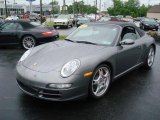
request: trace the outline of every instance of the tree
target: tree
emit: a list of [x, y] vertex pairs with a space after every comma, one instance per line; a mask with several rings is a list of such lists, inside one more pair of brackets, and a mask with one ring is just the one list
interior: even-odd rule
[[52, 4], [53, 2], [53, 5], [58, 5], [59, 4], [57, 0], [53, 0], [55, 1], [49, 3], [51, 6]]
[[97, 9], [95, 6], [87, 5], [85, 5], [83, 1], [81, 1], [73, 3], [73, 5], [69, 5], [68, 8], [68, 13], [71, 14], [73, 13], [73, 6], [74, 8], [74, 13], [77, 14], [81, 14], [79, 13], [83, 14], [87, 14], [96, 13]]
[[55, 1], [49, 3], [49, 5], [52, 5], [53, 7], [51, 13], [54, 14], [58, 14], [59, 12], [59, 4], [57, 0], [53, 0]]
[[110, 7], [107, 9], [109, 14], [112, 15], [116, 16], [117, 15], [122, 15], [126, 16], [129, 15], [133, 17], [139, 17], [137, 16], [141, 17], [140, 16], [142, 17], [147, 15], [146, 14], [148, 10], [150, 7], [144, 5], [140, 6], [139, 0], [129, 0], [126, 2], [124, 2], [120, 0], [113, 0], [113, 7]]

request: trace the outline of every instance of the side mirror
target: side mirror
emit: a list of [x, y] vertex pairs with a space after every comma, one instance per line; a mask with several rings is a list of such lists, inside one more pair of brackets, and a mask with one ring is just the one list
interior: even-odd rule
[[135, 41], [131, 39], [124, 39], [126, 40], [122, 40], [120, 43], [120, 45], [131, 45], [135, 43]]

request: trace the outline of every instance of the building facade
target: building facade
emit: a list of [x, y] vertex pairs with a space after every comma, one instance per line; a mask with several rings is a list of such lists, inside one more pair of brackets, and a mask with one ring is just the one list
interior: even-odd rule
[[[52, 10], [52, 5], [44, 4], [43, 3], [42, 8], [44, 15], [46, 13], [50, 13]], [[32, 5], [32, 12], [37, 13], [39, 14], [40, 12], [40, 5]], [[25, 12], [29, 12], [30, 11], [30, 7], [31, 6], [28, 5], [24, 6], [24, 10]], [[60, 6], [58, 5], [53, 5], [53, 8], [59, 9], [57, 10], [60, 11]]]
[[147, 13], [147, 17], [149, 18], [153, 18], [160, 19], [160, 5], [156, 5], [152, 7], [151, 8]]
[[[10, 15], [19, 15], [24, 13], [24, 10], [23, 5], [15, 4], [13, 4], [7, 3], [7, 14]], [[4, 0], [0, 0], [0, 16], [5, 16], [6, 15], [5, 4]]]

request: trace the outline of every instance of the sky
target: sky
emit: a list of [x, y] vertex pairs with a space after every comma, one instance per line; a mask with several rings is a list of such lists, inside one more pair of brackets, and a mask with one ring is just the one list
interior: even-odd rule
[[[151, 5], [160, 4], [160, 0], [139, 0], [141, 4], [145, 4], [146, 5], [150, 4]], [[101, 5], [102, 10], [108, 8], [106, 7], [110, 7], [112, 4], [112, 0], [101, 0], [103, 2], [101, 2], [102, 6]], [[15, 0], [16, 4], [17, 3], [20, 4], [30, 4], [25, 0]], [[94, 5], [95, 0], [83, 0], [86, 4], [89, 4]], [[51, 2], [53, 0], [42, 0], [43, 4], [47, 4]], [[67, 5], [72, 4], [73, 0], [66, 0], [66, 3]], [[57, 0], [61, 6], [63, 4], [63, 0]], [[35, 4], [39, 4], [39, 1], [41, 0], [36, 0], [32, 3]], [[12, 2], [13, 4], [14, 0], [6, 0], [9, 1], [11, 4]], [[96, 0], [98, 1], [98, 7], [100, 5], [99, 2], [100, 0]], [[77, 0], [77, 1], [81, 1], [82, 0]], [[123, 0], [121, 1], [125, 1], [127, 0]]]

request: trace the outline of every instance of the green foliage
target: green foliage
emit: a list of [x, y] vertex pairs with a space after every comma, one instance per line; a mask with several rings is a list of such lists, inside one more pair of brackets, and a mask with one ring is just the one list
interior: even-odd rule
[[59, 40], [63, 40], [67, 37], [64, 35], [60, 35], [59, 38]]
[[46, 22], [46, 26], [51, 27], [55, 26], [54, 25], [54, 22]]
[[78, 1], [80, 2], [76, 2], [72, 5], [69, 5], [68, 8], [68, 13], [71, 14], [73, 13], [73, 6], [74, 8], [74, 13], [76, 14], [80, 13], [83, 14], [87, 14], [96, 13], [97, 9], [95, 6], [87, 5], [85, 5], [83, 1]]
[[128, 15], [134, 17], [142, 17], [146, 16], [147, 11], [149, 10], [150, 6], [145, 6], [144, 3], [141, 7], [139, 1], [140, 0], [129, 0], [126, 2], [124, 2], [120, 0], [113, 0], [113, 7], [110, 7], [107, 9], [109, 14], [112, 15], [116, 16], [117, 15], [121, 15], [126, 16]]
[[148, 31], [147, 34], [153, 37], [156, 36], [158, 36], [158, 32], [154, 31]]
[[53, 5], [53, 8], [51, 12], [53, 13], [51, 14], [58, 14], [59, 12], [59, 8], [58, 4], [59, 4], [57, 0], [53, 0], [55, 1], [48, 3], [51, 5]]
[[57, 0], [53, 0], [55, 1], [49, 3], [50, 5], [54, 4], [52, 5], [58, 5], [59, 4]]

